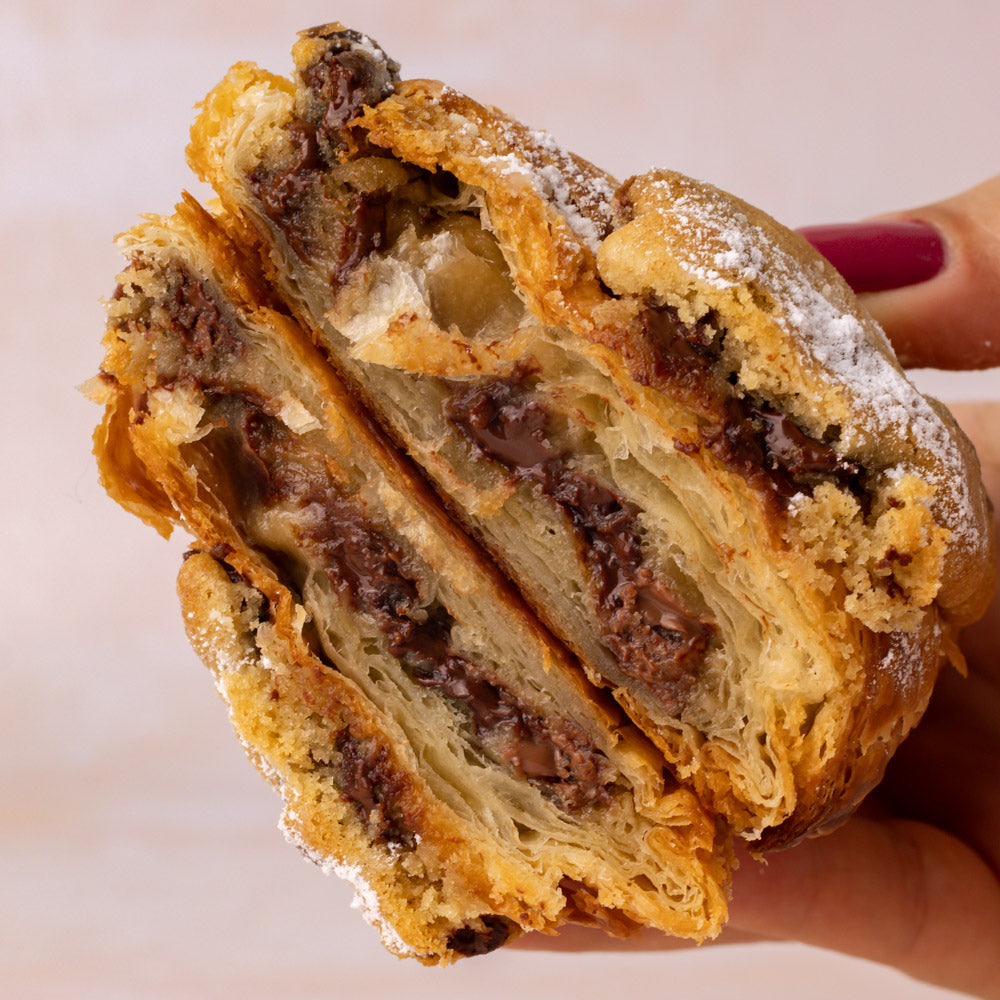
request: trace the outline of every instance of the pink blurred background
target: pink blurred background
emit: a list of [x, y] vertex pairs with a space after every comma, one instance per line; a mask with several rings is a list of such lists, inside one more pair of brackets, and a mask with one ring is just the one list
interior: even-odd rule
[[[1000, 135], [991, 106], [1000, 86], [1000, 6], [973, 2], [839, 3], [637, 0], [610, 2], [277, 2], [67, 3], [7, 0], [0, 9], [2, 300], [3, 489], [0, 493], [0, 661], [6, 691], [0, 703], [0, 989], [6, 996], [136, 998], [204, 996], [429, 998], [660, 997], [760, 1000], [897, 997], [930, 1000], [950, 995], [870, 964], [792, 944], [737, 944], [668, 953], [562, 955], [506, 951], [439, 971], [391, 959], [350, 904], [351, 890], [303, 862], [276, 830], [279, 801], [243, 758], [211, 683], [183, 638], [172, 582], [185, 540], [163, 541], [103, 497], [88, 452], [96, 408], [74, 391], [100, 364], [101, 296], [111, 292], [119, 262], [110, 239], [145, 211], [169, 211], [184, 186], [201, 195], [182, 159], [193, 106], [234, 60], [247, 59], [286, 73], [295, 30], [336, 18], [374, 36], [414, 76], [434, 76], [554, 133], [561, 142], [623, 177], [655, 165], [671, 166], [734, 191], [791, 225], [847, 220], [941, 198], [1000, 171]], [[1000, 397], [1000, 372], [965, 375], [918, 372], [919, 385], [948, 400]]]

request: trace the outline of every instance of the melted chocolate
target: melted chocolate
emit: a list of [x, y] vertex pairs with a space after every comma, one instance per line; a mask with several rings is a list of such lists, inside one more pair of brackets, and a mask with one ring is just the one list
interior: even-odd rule
[[687, 377], [693, 368], [700, 370], [707, 376], [720, 354], [724, 337], [714, 313], [709, 313], [696, 327], [692, 327], [682, 321], [675, 309], [667, 307], [646, 310], [642, 317], [644, 332], [656, 339], [662, 363], [672, 369], [672, 374]]
[[180, 269], [178, 283], [171, 293], [159, 302], [169, 319], [172, 327], [191, 356], [200, 361], [215, 352], [243, 354], [244, 346], [233, 322], [220, 308], [215, 300], [206, 290], [203, 282], [192, 278], [185, 270]]
[[448, 940], [448, 947], [460, 955], [468, 957], [486, 954], [502, 946], [510, 937], [512, 926], [510, 922], [501, 916], [493, 914], [485, 914], [477, 918], [481, 926], [476, 927], [471, 924], [453, 931]]
[[567, 719], [550, 720], [540, 717], [482, 668], [451, 650], [452, 620], [443, 608], [423, 609], [415, 582], [402, 571], [400, 555], [388, 539], [365, 522], [354, 506], [339, 498], [327, 497], [322, 504], [323, 520], [308, 536], [321, 546], [330, 579], [349, 595], [358, 611], [372, 616], [389, 640], [389, 648], [417, 683], [437, 690], [467, 711], [478, 736], [502, 731], [502, 758], [520, 775], [544, 782], [563, 808], [573, 811], [588, 803], [606, 803], [610, 797], [602, 779], [602, 755], [586, 739], [582, 731]]
[[656, 362], [645, 365], [643, 384], [667, 384], [671, 392], [703, 418], [699, 442], [675, 441], [678, 451], [694, 455], [703, 444], [723, 463], [755, 484], [766, 494], [784, 501], [799, 492], [810, 489], [822, 481], [834, 481], [857, 493], [861, 493], [861, 467], [838, 456], [832, 447], [809, 437], [791, 418], [768, 405], [738, 395], [732, 381], [724, 378], [717, 364], [726, 338], [716, 316], [710, 312], [695, 328], [688, 325], [669, 307], [647, 307], [641, 315], [641, 340], [653, 346]]
[[685, 324], [674, 309], [667, 307], [647, 307], [641, 310], [634, 324], [603, 332], [603, 338], [622, 358], [634, 379], [641, 385], [652, 386], [669, 395], [696, 414], [709, 420], [718, 410], [719, 405], [732, 391], [716, 362], [721, 353], [726, 334], [719, 328], [716, 318], [711, 313], [695, 327]]
[[251, 190], [260, 203], [268, 217], [282, 230], [295, 253], [302, 259], [308, 259], [313, 250], [308, 231], [296, 221], [298, 213], [304, 209], [309, 192], [319, 185], [324, 164], [320, 154], [315, 129], [302, 119], [295, 119], [288, 125], [287, 132], [291, 148], [289, 162], [282, 169], [272, 170], [260, 165], [249, 174], [248, 181]]
[[342, 229], [338, 259], [332, 274], [332, 282], [336, 285], [342, 283], [353, 270], [370, 254], [380, 249], [386, 244], [388, 195], [384, 193], [353, 193], [347, 201], [347, 222]]
[[[281, 167], [259, 165], [248, 176], [248, 184], [270, 220], [282, 231], [295, 253], [303, 260], [328, 257], [331, 245], [338, 249], [330, 274], [331, 284], [340, 284], [362, 259], [385, 244], [387, 194], [373, 191], [347, 191], [333, 198], [323, 185], [327, 171], [344, 156], [344, 128], [365, 106], [377, 104], [394, 91], [399, 67], [354, 32], [347, 30], [314, 35], [328, 43], [312, 61], [300, 69], [299, 114], [287, 127], [290, 150]], [[315, 210], [324, 212], [322, 226], [310, 217]], [[310, 199], [318, 205], [310, 210]]]
[[312, 106], [320, 113], [313, 123], [319, 140], [333, 146], [340, 145], [342, 127], [359, 114], [365, 106], [380, 103], [393, 89], [384, 63], [377, 62], [368, 51], [348, 49], [337, 51], [333, 45], [327, 47], [320, 57], [301, 71], [300, 78], [313, 96]]
[[387, 749], [357, 739], [346, 729], [338, 737], [335, 744], [338, 755], [333, 765], [338, 775], [338, 785], [345, 800], [354, 802], [367, 825], [372, 841], [411, 847], [415, 844], [413, 833], [407, 827], [397, 806], [400, 796], [408, 789], [410, 778], [392, 768]]
[[482, 451], [511, 468], [525, 470], [538, 468], [557, 456], [549, 438], [550, 416], [541, 405], [519, 388], [519, 378], [472, 385], [453, 394], [447, 404], [447, 415]]
[[703, 442], [716, 457], [749, 480], [755, 481], [784, 501], [803, 491], [810, 491], [821, 481], [833, 481], [857, 493], [862, 492], [861, 481], [862, 471], [859, 466], [838, 456], [831, 446], [808, 437], [791, 418], [764, 404], [755, 403], [750, 399], [733, 396], [724, 403], [722, 422], [703, 425], [700, 431]]
[[[216, 478], [233, 480], [243, 517], [251, 508], [291, 502], [305, 511], [298, 533], [302, 546], [319, 557], [332, 584], [350, 600], [355, 610], [371, 617], [387, 638], [390, 650], [416, 682], [439, 692], [467, 712], [477, 736], [491, 736], [502, 761], [518, 775], [538, 782], [561, 808], [572, 812], [588, 804], [607, 804], [611, 796], [604, 780], [604, 758], [575, 723], [566, 718], [543, 718], [483, 668], [452, 650], [453, 620], [442, 607], [425, 608], [418, 589], [394, 543], [365, 520], [357, 505], [336, 494], [323, 473], [309, 473], [292, 456], [293, 438], [281, 422], [265, 414], [250, 397], [235, 394], [215, 400], [216, 412], [224, 416], [225, 424], [211, 433], [212, 449], [230, 473]], [[283, 553], [267, 553], [279, 567], [289, 560]]]
[[591, 478], [568, 467], [568, 456], [557, 451], [551, 441], [551, 417], [521, 384], [522, 374], [508, 379], [495, 379], [455, 390], [446, 404], [446, 415], [483, 453], [506, 466], [517, 479], [531, 483], [569, 517], [581, 545], [581, 551], [596, 584], [598, 611], [603, 639], [616, 655], [623, 671], [647, 687], [671, 711], [677, 711], [715, 628], [687, 611], [671, 590], [644, 567], [637, 508]]
[[[673, 592], [644, 566], [637, 508], [591, 478], [570, 468], [569, 455], [556, 449], [552, 441], [552, 417], [525, 386], [526, 372], [516, 372], [513, 376], [455, 388], [445, 406], [445, 415], [483, 454], [505, 466], [516, 480], [529, 482], [569, 517], [596, 585], [598, 614], [603, 638], [626, 674], [644, 684], [671, 713], [679, 710], [715, 628], [687, 610]], [[674, 441], [677, 450], [693, 456], [704, 447], [782, 507], [793, 495], [832, 480], [862, 495], [860, 466], [839, 457], [831, 446], [808, 437], [792, 419], [767, 405], [737, 395], [734, 385], [718, 370], [725, 334], [712, 313], [694, 328], [682, 322], [674, 309], [649, 307], [643, 312], [638, 336], [620, 345], [637, 378], [645, 384], [670, 384], [677, 396], [703, 418], [697, 441]]]
[[763, 427], [763, 443], [772, 467], [783, 469], [798, 485], [814, 481], [815, 477], [836, 479], [847, 485], [855, 484], [862, 471], [859, 466], [842, 458], [828, 445], [808, 437], [791, 418], [766, 406], [750, 406], [750, 419]]
[[317, 158], [315, 137], [304, 122], [296, 122], [289, 129], [296, 151], [290, 165], [278, 172], [259, 168], [248, 177], [249, 185], [268, 217], [282, 232], [295, 253], [306, 262], [330, 257], [330, 247], [337, 246], [337, 253], [330, 270], [330, 283], [337, 287], [368, 255], [386, 245], [388, 195], [382, 192], [345, 192], [335, 200], [330, 200], [321, 210], [324, 214], [322, 225], [315, 221], [309, 205], [310, 197], [323, 199], [323, 169]]
[[308, 64], [299, 67], [299, 78], [305, 89], [299, 96], [305, 109], [304, 113], [316, 131], [318, 139], [326, 149], [335, 149], [342, 144], [341, 131], [345, 125], [357, 116], [364, 107], [378, 104], [392, 93], [398, 80], [399, 65], [385, 54], [377, 44], [351, 29], [333, 30], [320, 29], [305, 33], [310, 37], [323, 40], [326, 44]]
[[589, 802], [605, 804], [611, 799], [602, 779], [602, 757], [587, 740], [582, 731], [568, 720], [549, 721], [537, 716], [506, 689], [479, 673], [465, 659], [450, 654], [442, 636], [450, 631], [451, 623], [439, 613], [407, 640], [406, 647], [394, 646], [393, 653], [402, 656], [414, 679], [420, 684], [439, 690], [453, 701], [464, 705], [471, 714], [477, 734], [503, 727], [506, 736], [504, 756], [517, 774], [550, 784], [552, 793], [564, 809], [573, 812]]

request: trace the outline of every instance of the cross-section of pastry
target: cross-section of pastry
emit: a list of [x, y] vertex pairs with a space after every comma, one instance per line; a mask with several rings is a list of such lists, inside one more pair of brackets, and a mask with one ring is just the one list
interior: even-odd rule
[[889, 756], [922, 713], [942, 662], [958, 660], [955, 632], [986, 607], [993, 550], [975, 455], [947, 413], [907, 382], [882, 334], [837, 274], [800, 239], [751, 207], [707, 185], [662, 170], [620, 184], [541, 134], [434, 81], [400, 81], [396, 64], [369, 38], [333, 25], [304, 32], [294, 48], [294, 81], [241, 64], [208, 96], [191, 134], [190, 164], [215, 187], [241, 245], [258, 254], [268, 278], [365, 405], [429, 476], [458, 518], [484, 544], [547, 624], [582, 660], [592, 681], [609, 689], [711, 808], [764, 848], [785, 844], [841, 820], [878, 779]]
[[105, 364], [93, 390], [107, 407], [95, 442], [104, 480], [111, 496], [165, 534], [179, 522], [195, 537], [194, 550], [181, 569], [179, 588], [190, 641], [213, 671], [237, 732], [260, 769], [282, 791], [287, 835], [319, 863], [354, 880], [360, 899], [391, 949], [432, 962], [485, 953], [526, 929], [551, 930], [568, 921], [591, 923], [621, 934], [641, 925], [699, 939], [716, 932], [724, 917], [729, 854], [717, 825], [692, 792], [664, 776], [662, 759], [612, 702], [602, 703], [578, 667], [491, 564], [446, 515], [439, 501], [345, 392], [313, 344], [276, 305], [252, 262], [230, 242], [216, 220], [188, 197], [173, 218], [148, 220], [119, 240], [128, 264], [109, 309]]

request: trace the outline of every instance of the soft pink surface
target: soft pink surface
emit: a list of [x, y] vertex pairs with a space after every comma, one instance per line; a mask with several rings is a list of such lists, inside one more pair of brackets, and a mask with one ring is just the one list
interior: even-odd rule
[[[734, 998], [946, 997], [887, 970], [794, 945], [742, 945], [664, 953], [554, 954], [510, 950], [441, 971], [392, 960], [350, 905], [350, 890], [304, 863], [275, 829], [279, 802], [242, 757], [208, 677], [184, 642], [172, 584], [184, 540], [165, 543], [102, 496], [88, 452], [96, 409], [73, 390], [100, 363], [101, 297], [111, 291], [118, 262], [110, 240], [142, 211], [168, 211], [190, 178], [182, 159], [192, 106], [235, 59], [248, 58], [284, 73], [294, 30], [336, 17], [378, 38], [411, 75], [436, 76], [512, 112], [622, 176], [656, 164], [674, 167], [730, 188], [791, 224], [836, 221], [938, 198], [1000, 170], [1000, 134], [979, 110], [997, 89], [1000, 9], [989, 5], [818, 5], [659, 2], [273, 3], [64, 3], [11, 0], [0, 10], [3, 152], [0, 161], [3, 435], [4, 490], [0, 491], [0, 659], [6, 691], [0, 705], [0, 978], [5, 996], [99, 997], [266, 996], [497, 998], [511, 996]], [[996, 372], [926, 382], [944, 396], [1000, 396]]]

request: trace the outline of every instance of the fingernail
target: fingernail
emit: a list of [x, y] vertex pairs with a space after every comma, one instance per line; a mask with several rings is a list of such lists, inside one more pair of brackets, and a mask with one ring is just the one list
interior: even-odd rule
[[920, 221], [873, 221], [857, 223], [803, 227], [797, 231], [837, 268], [855, 291], [860, 293], [887, 290], [917, 284], [934, 277], [943, 269], [945, 262], [944, 242], [937, 230]]

